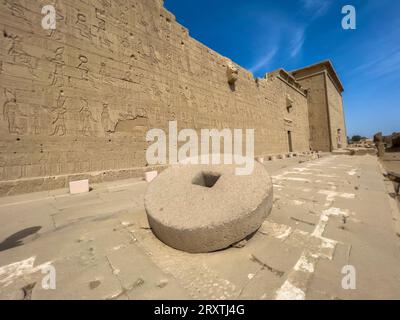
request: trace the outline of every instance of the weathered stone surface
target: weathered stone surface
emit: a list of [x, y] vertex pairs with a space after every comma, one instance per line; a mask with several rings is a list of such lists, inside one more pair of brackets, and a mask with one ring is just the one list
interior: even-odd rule
[[256, 162], [252, 175], [242, 176], [235, 175], [235, 165], [179, 165], [168, 168], [155, 179], [149, 186], [145, 196], [145, 206], [150, 226], [157, 237], [165, 243], [177, 249], [193, 253], [214, 251], [225, 248], [241, 240], [258, 229], [271, 210], [273, 198], [272, 183], [270, 177], [262, 165]]
[[[0, 102], [3, 109], [0, 119], [0, 143], [2, 150], [0, 157], [0, 195], [4, 195], [66, 187], [70, 178], [79, 175], [83, 179], [90, 178], [90, 183], [131, 177], [134, 172], [142, 173], [147, 164], [145, 155], [148, 145], [145, 139], [147, 131], [152, 128], [168, 129], [168, 121], [177, 120], [179, 128], [249, 129], [255, 129], [255, 155], [289, 153], [288, 134], [290, 130], [293, 151], [301, 152], [310, 149], [310, 122], [311, 126], [311, 147], [323, 150], [328, 143], [328, 107], [331, 111], [331, 140], [335, 138], [338, 128], [345, 137], [340, 90], [328, 78], [314, 77], [297, 81], [296, 77], [282, 69], [268, 74], [265, 78], [257, 79], [249, 72], [190, 37], [188, 30], [176, 22], [174, 16], [164, 8], [159, 0], [125, 0], [120, 6], [112, 1], [67, 1], [56, 3], [57, 25], [56, 30], [44, 30], [41, 25], [42, 0], [0, 2], [0, 26], [4, 33], [0, 40]], [[319, 108], [325, 101], [326, 91], [329, 99], [327, 108]], [[309, 108], [313, 108], [314, 119], [309, 120]]]
[[336, 149], [345, 148], [347, 145], [347, 138], [342, 97], [343, 87], [341, 82], [336, 73], [331, 62], [328, 60], [310, 66], [293, 71], [292, 74], [300, 85], [308, 91], [309, 102], [308, 107], [310, 111], [309, 119], [310, 129], [310, 147], [314, 150], [319, 150], [328, 152]]
[[228, 82], [230, 85], [234, 85], [236, 81], [237, 81], [239, 77], [238, 74], [239, 70], [230, 60], [227, 64], [227, 74]]
[[[56, 268], [57, 290], [45, 290], [40, 287], [44, 276], [39, 270], [33, 274], [25, 274], [26, 269], [8, 286], [0, 285], [0, 299], [23, 299], [21, 288], [36, 282], [31, 299], [211, 299], [274, 299], [278, 290], [286, 287], [288, 281], [304, 291], [306, 299], [397, 299], [400, 295], [400, 282], [392, 279], [400, 279], [399, 232], [393, 226], [397, 205], [393, 195], [392, 182], [383, 178], [376, 157], [333, 156], [324, 154], [322, 159], [301, 164], [295, 159], [285, 159], [278, 162], [264, 162], [277, 186], [274, 190], [275, 205], [257, 233], [248, 240], [246, 246], [240, 249], [232, 248], [209, 254], [191, 254], [173, 249], [160, 242], [148, 228], [143, 199], [148, 184], [139, 180], [105, 183], [88, 193], [76, 197], [60, 191], [0, 198], [0, 239], [3, 243], [0, 260], [4, 278], [13, 271], [4, 267], [36, 256], [33, 268], [51, 260]], [[357, 290], [343, 290], [341, 283], [343, 266], [349, 264], [357, 267]], [[13, 234], [33, 226], [42, 226], [37, 239], [17, 239]], [[349, 216], [329, 216], [329, 222], [323, 221], [327, 200], [331, 207], [339, 208]], [[326, 239], [337, 242], [332, 260], [320, 254], [328, 251]], [[326, 241], [317, 241], [313, 228], [322, 231], [320, 227], [326, 225], [322, 235]], [[4, 251], [4, 245], [13, 240], [22, 240], [13, 243], [17, 246]], [[287, 180], [301, 177], [314, 182]], [[101, 282], [96, 288], [89, 288], [92, 281]], [[340, 197], [350, 192], [355, 194], [354, 198]], [[384, 165], [392, 165], [396, 162], [388, 160]], [[316, 254], [320, 257], [316, 261], [310, 254]], [[321, 177], [320, 174], [329, 175], [329, 179]], [[321, 195], [320, 190], [331, 190]], [[102, 200], [94, 205], [96, 197]], [[349, 176], [353, 169], [358, 173]], [[313, 222], [315, 226], [304, 223]], [[310, 173], [305, 175], [295, 172]], [[377, 278], [377, 274], [385, 275]]]

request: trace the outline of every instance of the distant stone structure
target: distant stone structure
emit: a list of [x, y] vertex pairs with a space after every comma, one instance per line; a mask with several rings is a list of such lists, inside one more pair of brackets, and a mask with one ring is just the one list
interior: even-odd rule
[[2, 31], [0, 42], [0, 102], [3, 108], [0, 119], [1, 148], [0, 163], [0, 195], [5, 195], [67, 187], [70, 180], [90, 179], [91, 183], [139, 176], [148, 169], [145, 154], [148, 142], [144, 139], [149, 128], [159, 128], [167, 131], [168, 121], [177, 120], [179, 129], [224, 128], [255, 128], [255, 150], [257, 156], [314, 150], [329, 151], [346, 146], [346, 132], [341, 94], [343, 87], [331, 63], [327, 61], [291, 72], [282, 69], [269, 73], [262, 79], [255, 79], [251, 73], [190, 37], [188, 30], [176, 22], [174, 16], [164, 8], [162, 0], [132, 0], [116, 1], [102, 0], [80, 1], [71, 0], [54, 2], [57, 15], [56, 30], [42, 29], [42, 0], [7, 0], [0, 3], [0, 24]]
[[396, 150], [400, 148], [400, 134], [399, 132], [395, 132], [390, 135], [385, 136], [384, 137], [380, 131], [379, 133], [375, 134], [374, 137], [374, 142], [377, 147], [380, 143], [382, 146], [384, 152], [385, 149]]
[[396, 148], [400, 148], [400, 133], [394, 133], [392, 136], [392, 147]]
[[383, 140], [387, 147], [395, 149], [400, 148], [400, 132], [395, 132], [390, 135], [386, 136], [383, 137]]

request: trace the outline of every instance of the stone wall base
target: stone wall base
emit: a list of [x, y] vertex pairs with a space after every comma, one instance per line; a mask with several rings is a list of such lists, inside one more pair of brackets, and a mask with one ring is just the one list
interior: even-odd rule
[[160, 172], [168, 166], [147, 166], [149, 167], [129, 168], [125, 169], [109, 170], [96, 172], [82, 173], [66, 175], [52, 176], [13, 180], [3, 181], [0, 182], [0, 197], [15, 195], [34, 192], [47, 191], [58, 189], [69, 188], [69, 182], [78, 180], [89, 179], [90, 185], [105, 182], [127, 179], [144, 177], [144, 173], [148, 171], [152, 171], [156, 170]]

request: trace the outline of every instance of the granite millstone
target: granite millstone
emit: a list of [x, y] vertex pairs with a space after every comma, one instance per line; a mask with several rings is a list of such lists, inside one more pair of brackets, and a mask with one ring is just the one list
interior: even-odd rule
[[261, 164], [255, 161], [253, 174], [243, 176], [235, 175], [236, 165], [181, 165], [171, 166], [160, 174], [148, 187], [145, 197], [145, 206], [149, 223], [154, 234], [167, 245], [180, 250], [195, 253], [216, 251], [227, 247], [243, 239], [257, 230], [270, 212], [272, 207], [273, 197], [273, 190], [270, 176]]

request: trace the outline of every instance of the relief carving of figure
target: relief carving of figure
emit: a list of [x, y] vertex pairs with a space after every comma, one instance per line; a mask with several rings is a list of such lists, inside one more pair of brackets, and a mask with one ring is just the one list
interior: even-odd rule
[[5, 35], [10, 39], [11, 39], [11, 45], [8, 51], [8, 54], [13, 57], [13, 62], [17, 64], [21, 64], [27, 67], [29, 71], [33, 76], [37, 77], [34, 72], [34, 67], [35, 69], [37, 65], [37, 61], [36, 59], [25, 52], [22, 46], [22, 39], [20, 36], [16, 35], [12, 35], [8, 34], [9, 35]]
[[107, 65], [105, 62], [101, 62], [100, 65], [99, 73], [100, 77], [100, 81], [104, 83], [112, 84], [113, 82], [111, 75], [108, 71], [107, 73]]
[[55, 66], [54, 68], [54, 72], [50, 75], [51, 79], [52, 79], [51, 86], [59, 87], [63, 87], [64, 85], [64, 70], [63, 70], [65, 65], [64, 56], [64, 47], [60, 47], [55, 50], [54, 58], [48, 58], [49, 61], [54, 62]]
[[8, 122], [8, 127], [10, 135], [11, 134], [21, 134], [24, 132], [24, 128], [19, 126], [18, 125], [18, 117], [26, 117], [26, 115], [21, 112], [16, 100], [16, 94], [10, 90], [6, 89], [5, 90], [6, 102], [4, 103], [3, 108], [3, 116], [4, 120]]
[[94, 131], [93, 129], [92, 122], [96, 123], [97, 121], [93, 116], [89, 108], [88, 102], [86, 100], [82, 99], [81, 98], [82, 106], [79, 112], [82, 118], [82, 133], [84, 136], [88, 136], [92, 135]]
[[66, 98], [64, 95], [63, 91], [60, 91], [59, 95], [57, 99], [57, 103], [56, 107], [52, 110], [53, 115], [53, 119], [52, 123], [53, 127], [53, 132], [49, 135], [54, 136], [56, 135], [60, 136], [64, 136], [67, 132], [65, 122], [65, 115], [67, 112], [67, 110], [65, 106]]
[[103, 129], [106, 135], [110, 134], [110, 133], [114, 132], [115, 125], [110, 116], [109, 109], [109, 107], [107, 103], [104, 103], [103, 105], [103, 109], [101, 115], [101, 121]]

